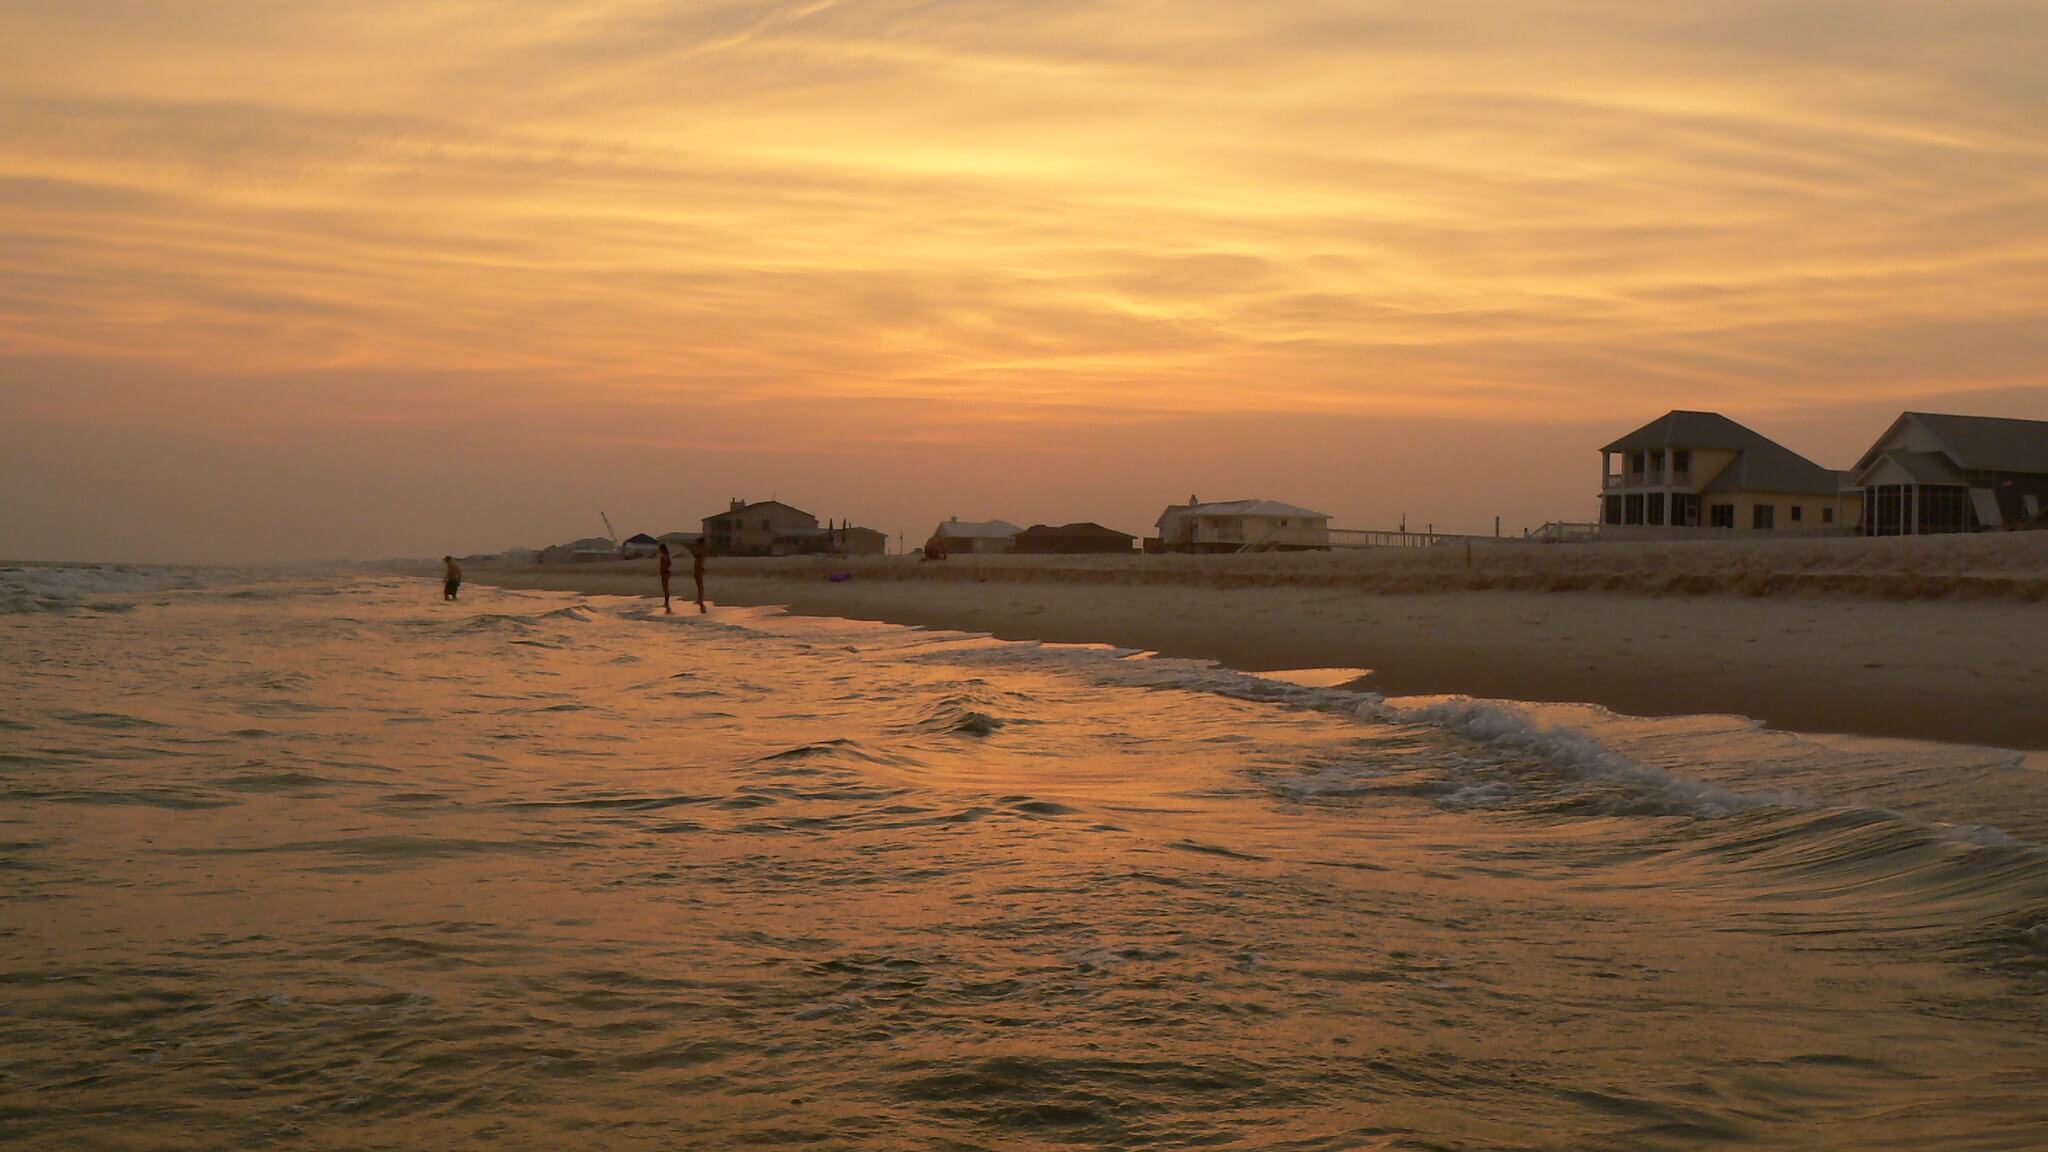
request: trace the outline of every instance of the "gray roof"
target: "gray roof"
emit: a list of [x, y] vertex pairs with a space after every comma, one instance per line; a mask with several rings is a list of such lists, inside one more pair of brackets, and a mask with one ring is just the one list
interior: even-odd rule
[[1914, 419], [1940, 443], [1949, 459], [1959, 468], [1969, 471], [2036, 473], [2048, 474], [2048, 421], [1914, 412], [1903, 413], [1901, 420]]
[[1047, 535], [1066, 536], [1114, 536], [1129, 540], [1136, 538], [1130, 534], [1122, 533], [1093, 522], [1074, 522], [1056, 526], [1037, 524], [1023, 531], [1019, 535], [1043, 536]]
[[1907, 474], [1915, 483], [1925, 485], [1964, 485], [1968, 480], [1950, 461], [1944, 454], [1936, 452], [1917, 453], [1905, 452], [1886, 453], [1882, 459], [1891, 461]]
[[939, 523], [936, 533], [940, 537], [954, 539], [992, 538], [999, 539], [1012, 537], [1024, 529], [1016, 525], [998, 519], [985, 522], [974, 522], [952, 519]]
[[1215, 501], [1184, 505], [1169, 505], [1154, 524], [1163, 525], [1167, 518], [1178, 513], [1202, 516], [1273, 516], [1329, 519], [1328, 514], [1273, 500], [1257, 498], [1228, 501]]
[[741, 515], [768, 508], [777, 507], [815, 519], [811, 514], [780, 501], [772, 500], [747, 503], [737, 508], [731, 508], [704, 518], [709, 521], [731, 515]]
[[568, 544], [551, 546], [576, 551], [587, 551], [610, 550], [616, 548], [616, 543], [610, 539], [592, 537], [579, 539]]
[[1623, 452], [1656, 449], [1720, 450], [1738, 453], [1733, 460], [1700, 491], [1707, 493], [1746, 491], [1836, 495], [1843, 484], [1840, 475], [1715, 412], [1676, 410], [1603, 447], [1603, 452]]
[[1740, 451], [1759, 443], [1773, 443], [1760, 435], [1718, 413], [1700, 411], [1674, 410], [1604, 447], [1603, 452], [1617, 452], [1664, 448], [1709, 449]]

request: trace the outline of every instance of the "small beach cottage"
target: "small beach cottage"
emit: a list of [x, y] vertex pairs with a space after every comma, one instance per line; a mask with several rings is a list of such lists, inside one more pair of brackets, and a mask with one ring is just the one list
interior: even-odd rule
[[957, 516], [938, 524], [934, 534], [943, 541], [948, 555], [1006, 553], [1011, 551], [1014, 539], [1023, 529], [1016, 525], [998, 519], [984, 522], [961, 521]]
[[619, 554], [621, 558], [630, 559], [651, 557], [657, 553], [660, 541], [648, 533], [638, 533], [628, 538], [620, 545]]
[[784, 554], [791, 550], [790, 541], [812, 535], [823, 535], [816, 516], [775, 500], [751, 504], [736, 498], [731, 500], [727, 511], [703, 519], [702, 528], [707, 554], [722, 556], [766, 556]]
[[1326, 550], [1330, 547], [1329, 514], [1262, 498], [1206, 503], [1191, 495], [1188, 504], [1168, 506], [1157, 520], [1159, 548], [1164, 551], [1221, 552], [1276, 550]]
[[1862, 531], [1869, 535], [1903, 535], [1965, 532], [2035, 522], [2048, 507], [2048, 421], [1911, 412], [1902, 413], [1856, 464], [1853, 483], [1862, 496]]
[[1602, 448], [1601, 526], [1604, 530], [1706, 529], [1814, 534], [1848, 534], [1855, 524], [1861, 501], [1845, 474], [1822, 466], [1715, 412], [1674, 410]]

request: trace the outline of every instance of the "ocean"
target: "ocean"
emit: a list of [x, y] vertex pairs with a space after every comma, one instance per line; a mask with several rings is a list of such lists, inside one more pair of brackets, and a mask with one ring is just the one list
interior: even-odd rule
[[20, 565], [0, 573], [0, 1142], [25, 1149], [777, 1148], [888, 1149], [2034, 1149], [2048, 1137], [2048, 763], [2039, 754], [1771, 732], [1734, 717], [1625, 718], [1590, 708], [1372, 696], [1343, 668], [1260, 675], [1107, 647], [1043, 645], [739, 608], [664, 616], [651, 601], [469, 587], [449, 605], [434, 581], [386, 575]]

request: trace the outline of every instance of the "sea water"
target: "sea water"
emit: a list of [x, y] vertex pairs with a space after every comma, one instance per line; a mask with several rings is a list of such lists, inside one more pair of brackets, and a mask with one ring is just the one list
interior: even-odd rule
[[649, 601], [468, 588], [455, 604], [422, 579], [157, 569], [20, 567], [0, 575], [0, 1142], [22, 1148], [1613, 1148], [2044, 1148], [2048, 1137], [2048, 770], [2016, 752], [1777, 734], [1727, 716], [1653, 720], [1457, 699], [1389, 700], [1344, 688], [1345, 673], [1263, 677], [1106, 647], [1048, 646], [746, 609], [664, 615]]

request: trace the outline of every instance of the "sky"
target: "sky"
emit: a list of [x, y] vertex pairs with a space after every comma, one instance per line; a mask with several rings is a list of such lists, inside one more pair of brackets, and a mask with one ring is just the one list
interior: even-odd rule
[[1717, 409], [1831, 466], [1846, 467], [1902, 408], [2048, 418], [2048, 5], [2035, 0], [1347, 0], [763, 0], [405, 0], [8, 0], [0, 25], [0, 558], [201, 561], [436, 555], [555, 543], [583, 536], [690, 528], [734, 497], [780, 500], [920, 541], [937, 519], [1094, 520], [1140, 535], [1169, 501], [1263, 496], [1329, 511], [1339, 527], [1487, 531], [1593, 517], [1600, 445], [1674, 407]]

